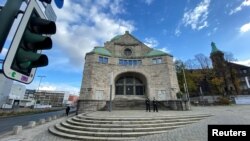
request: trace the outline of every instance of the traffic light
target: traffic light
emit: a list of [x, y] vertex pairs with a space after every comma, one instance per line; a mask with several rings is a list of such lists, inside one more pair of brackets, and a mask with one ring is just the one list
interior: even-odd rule
[[[35, 0], [31, 0], [29, 3], [27, 8], [20, 23], [15, 35], [5, 59], [3, 67], [4, 73], [7, 77], [24, 83], [30, 83], [33, 79], [35, 74], [36, 68], [40, 67], [47, 66], [49, 61], [47, 56], [41, 53], [42, 50], [51, 49], [52, 47], [52, 39], [47, 35], [56, 34], [56, 26], [54, 21], [47, 20]], [[51, 0], [39, 0], [45, 2], [51, 2]]]

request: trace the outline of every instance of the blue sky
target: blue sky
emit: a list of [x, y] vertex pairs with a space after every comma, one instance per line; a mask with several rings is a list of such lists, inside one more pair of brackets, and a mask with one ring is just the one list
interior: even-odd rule
[[[193, 59], [195, 55], [201, 53], [208, 56], [211, 51], [210, 45], [213, 40], [220, 50], [233, 53], [234, 57], [241, 63], [250, 65], [250, 0], [75, 0], [73, 1], [65, 0], [64, 7], [59, 10], [52, 2], [52, 6], [57, 14], [57, 34], [52, 36], [54, 45], [52, 49], [44, 52], [49, 58], [49, 66], [37, 70], [36, 76], [42, 75], [46, 76], [42, 81], [40, 89], [55, 90], [64, 90], [78, 93], [81, 85], [85, 53], [91, 51], [94, 46], [103, 46], [104, 42], [119, 34], [124, 34], [125, 31], [129, 31], [130, 33], [150, 47], [162, 50], [172, 54], [175, 58], [183, 60]], [[3, 50], [0, 55], [0, 59], [3, 59], [7, 51], [16, 26], [18, 23], [18, 19], [11, 32]], [[27, 88], [33, 88], [37, 89], [40, 78], [36, 77], [34, 80]], [[7, 0], [0, 0], [2, 6]], [[21, 7], [25, 10], [25, 4]]]

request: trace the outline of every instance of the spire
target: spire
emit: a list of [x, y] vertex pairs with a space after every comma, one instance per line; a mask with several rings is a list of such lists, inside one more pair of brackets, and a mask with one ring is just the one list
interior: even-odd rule
[[220, 51], [216, 46], [214, 42], [211, 42], [212, 52], [210, 53], [214, 53]]

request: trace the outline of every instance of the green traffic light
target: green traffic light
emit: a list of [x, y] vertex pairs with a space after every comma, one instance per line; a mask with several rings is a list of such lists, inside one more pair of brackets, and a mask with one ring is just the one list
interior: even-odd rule
[[37, 52], [27, 51], [22, 48], [19, 48], [17, 52], [16, 59], [17, 66], [21, 68], [22, 69], [29, 69], [39, 67], [47, 66], [48, 64], [48, 59], [46, 55], [40, 54], [35, 53]]

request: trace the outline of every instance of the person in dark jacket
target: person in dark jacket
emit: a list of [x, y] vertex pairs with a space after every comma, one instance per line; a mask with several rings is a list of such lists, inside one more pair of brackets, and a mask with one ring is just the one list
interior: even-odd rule
[[68, 107], [67, 105], [66, 112], [67, 117], [68, 116], [70, 109], [69, 105]]
[[153, 105], [153, 111], [156, 112], [154, 111], [158, 112], [157, 99], [156, 101], [154, 96]]
[[150, 101], [148, 97], [145, 101], [146, 107], [146, 112], [149, 111], [150, 113]]

